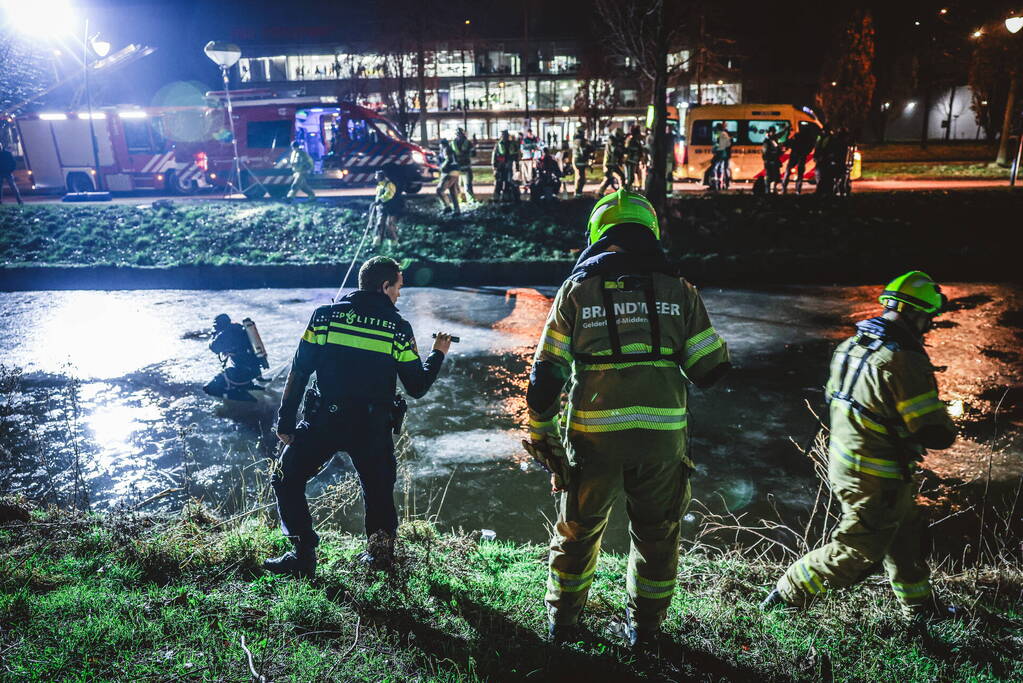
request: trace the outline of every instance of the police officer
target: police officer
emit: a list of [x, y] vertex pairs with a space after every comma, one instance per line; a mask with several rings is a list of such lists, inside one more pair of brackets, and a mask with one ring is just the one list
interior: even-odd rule
[[499, 201], [505, 201], [511, 193], [510, 187], [515, 160], [516, 150], [508, 130], [502, 130], [501, 135], [493, 148], [491, 161], [495, 179], [494, 200]]
[[645, 163], [645, 147], [644, 138], [640, 126], [635, 125], [631, 128], [630, 133], [625, 142], [625, 188], [632, 189], [639, 179], [639, 170], [641, 165]]
[[307, 176], [313, 169], [313, 161], [309, 154], [304, 150], [300, 141], [296, 140], [291, 143], [291, 151], [285, 165], [291, 168], [293, 173], [291, 186], [286, 196], [288, 201], [292, 200], [300, 190], [311, 199], [315, 199], [316, 195], [308, 183]]
[[[452, 339], [446, 333], [438, 333], [432, 351], [424, 363], [420, 358], [412, 329], [395, 306], [404, 282], [397, 262], [380, 256], [369, 259], [359, 271], [359, 289], [341, 298], [336, 304], [317, 307], [300, 341], [283, 394], [276, 430], [285, 447], [272, 478], [283, 533], [293, 542], [296, 550], [263, 562], [266, 569], [274, 573], [310, 577], [314, 575], [318, 541], [305, 496], [306, 484], [337, 451], [346, 450], [358, 472], [364, 497], [366, 535], [374, 540], [362, 559], [378, 567], [385, 567], [391, 558], [398, 521], [393, 497], [396, 469], [392, 438], [397, 377], [411, 397], [422, 398], [436, 379]], [[296, 426], [296, 414], [310, 377], [315, 371], [320, 394], [319, 409]]]
[[582, 196], [586, 180], [586, 173], [588, 169], [592, 152], [592, 147], [586, 138], [584, 127], [579, 126], [573, 138], [571, 147], [572, 153], [572, 164], [576, 174], [574, 191], [574, 195], [578, 197]]
[[616, 180], [624, 185], [624, 175], [621, 167], [625, 152], [625, 138], [623, 130], [618, 126], [608, 138], [605, 145], [603, 163], [604, 179], [596, 192], [598, 197], [603, 196]]
[[451, 141], [450, 146], [453, 155], [458, 166], [463, 192], [463, 199], [475, 200], [473, 184], [472, 158], [475, 152], [474, 143], [467, 138], [464, 128], [458, 127], [455, 138]]
[[938, 605], [932, 593], [925, 553], [926, 525], [915, 502], [916, 487], [911, 477], [925, 448], [944, 449], [952, 445], [956, 431], [939, 396], [932, 367], [921, 341], [947, 301], [937, 284], [925, 273], [913, 270], [893, 280], [878, 297], [884, 308], [882, 315], [857, 323], [857, 333], [839, 345], [833, 355], [826, 395], [830, 403], [829, 476], [832, 491], [841, 503], [842, 515], [829, 543], [794, 562], [762, 605], [766, 610], [781, 603], [800, 607], [827, 590], [849, 586], [863, 580], [882, 562], [904, 616], [948, 615], [948, 609]]
[[232, 322], [228, 314], [218, 314], [213, 321], [214, 337], [209, 345], [209, 349], [220, 357], [223, 371], [203, 387], [204, 392], [210, 395], [238, 401], [257, 401], [249, 392], [260, 388], [253, 384], [253, 380], [261, 376], [261, 364], [253, 349], [247, 333], [241, 324]]
[[[690, 499], [689, 478], [694, 466], [687, 453], [687, 383], [709, 386], [729, 367], [728, 349], [713, 327], [698, 292], [669, 265], [659, 243], [660, 229], [654, 209], [643, 195], [622, 189], [599, 200], [589, 217], [589, 245], [556, 296], [537, 347], [527, 393], [531, 449], [556, 462], [567, 443], [568, 474], [552, 478], [553, 487], [559, 490], [558, 519], [551, 545], [547, 591], [550, 636], [556, 641], [572, 638], [594, 576], [601, 540], [613, 502], [624, 490], [632, 540], [627, 581], [629, 638], [634, 647], [655, 644], [674, 590], [677, 570], [681, 519]], [[559, 424], [562, 389], [571, 378], [566, 425]]]

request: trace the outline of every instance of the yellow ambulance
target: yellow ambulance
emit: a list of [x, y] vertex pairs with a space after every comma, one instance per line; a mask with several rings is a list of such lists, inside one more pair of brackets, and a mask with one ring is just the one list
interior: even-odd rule
[[[736, 181], [752, 181], [763, 175], [762, 145], [770, 127], [774, 127], [783, 143], [802, 126], [812, 125], [821, 128], [822, 124], [810, 108], [781, 104], [754, 104], [720, 105], [716, 104], [691, 107], [685, 110], [685, 120], [676, 143], [675, 154], [676, 163], [674, 176], [676, 180], [703, 180], [712, 162], [713, 131], [716, 124], [722, 123], [733, 140], [730, 162], [731, 180]], [[851, 179], [859, 179], [861, 170], [860, 152], [854, 149], [852, 158]], [[815, 163], [811, 154], [805, 168], [805, 178], [811, 181], [814, 177]], [[787, 149], [782, 158], [784, 163], [788, 157]]]

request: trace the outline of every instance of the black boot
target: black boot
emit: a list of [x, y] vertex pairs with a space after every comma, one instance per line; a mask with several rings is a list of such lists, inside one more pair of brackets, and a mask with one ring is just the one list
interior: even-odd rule
[[549, 623], [548, 628], [548, 642], [553, 645], [559, 645], [567, 643], [578, 642], [583, 640], [583, 629], [577, 624], [561, 624]]
[[386, 570], [392, 568], [394, 561], [394, 537], [384, 531], [376, 531], [369, 537], [366, 550], [357, 557], [358, 561], [376, 570]]
[[765, 599], [761, 602], [760, 607], [761, 611], [770, 611], [779, 606], [784, 606], [787, 604], [777, 589], [773, 589]]
[[315, 577], [316, 554], [314, 548], [298, 548], [294, 551], [285, 552], [282, 556], [265, 560], [262, 567], [270, 573], [310, 579]]

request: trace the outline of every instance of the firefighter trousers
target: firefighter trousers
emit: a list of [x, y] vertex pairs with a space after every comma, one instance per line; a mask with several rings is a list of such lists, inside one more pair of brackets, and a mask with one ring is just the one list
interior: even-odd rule
[[779, 580], [777, 588], [787, 603], [801, 607], [824, 591], [852, 585], [862, 580], [883, 564], [892, 588], [904, 614], [908, 616], [928, 610], [933, 602], [926, 557], [927, 549], [927, 525], [915, 501], [915, 487], [911, 480], [882, 478], [850, 470], [833, 458], [829, 473], [833, 493], [840, 502], [842, 510], [841, 518], [828, 544], [811, 552], [793, 564]]
[[396, 479], [396, 464], [391, 433], [391, 406], [381, 403], [343, 406], [337, 415], [328, 414], [313, 427], [304, 422], [297, 430], [293, 442], [283, 450], [271, 479], [272, 486], [276, 494], [282, 532], [298, 547], [315, 547], [320, 542], [314, 528], [306, 496], [306, 485], [337, 451], [347, 452], [359, 476], [365, 508], [365, 527], [367, 538], [380, 529], [393, 537], [396, 533], [398, 520], [393, 498], [393, 490]]
[[639, 163], [625, 163], [625, 187], [631, 189], [637, 183], [639, 176]]
[[295, 197], [300, 191], [304, 193], [310, 198], [314, 199], [316, 195], [308, 183], [306, 175], [307, 174], [295, 172], [292, 177], [292, 182], [287, 197], [290, 199]]
[[558, 518], [551, 544], [546, 600], [550, 622], [557, 624], [575, 624], [586, 603], [589, 590], [593, 582], [601, 541], [612, 506], [621, 493], [625, 495], [631, 543], [627, 581], [629, 619], [634, 627], [645, 629], [657, 629], [665, 618], [676, 583], [682, 515], [690, 501], [689, 468], [679, 456], [679, 439], [684, 443], [684, 431], [628, 430], [593, 434], [573, 433], [570, 442], [571, 459], [575, 466], [568, 490], [558, 494]]
[[587, 166], [574, 166], [576, 176], [575, 181], [574, 192], [577, 197], [583, 195], [586, 178]]

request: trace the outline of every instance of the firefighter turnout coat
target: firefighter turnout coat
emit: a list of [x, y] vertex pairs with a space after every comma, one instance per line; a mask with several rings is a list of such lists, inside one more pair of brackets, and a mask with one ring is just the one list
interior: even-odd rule
[[[566, 490], [559, 494], [559, 516], [552, 542], [546, 601], [552, 623], [569, 625], [578, 619], [594, 576], [601, 539], [612, 504], [624, 489], [632, 539], [627, 582], [630, 618], [637, 628], [655, 628], [663, 621], [675, 587], [681, 518], [689, 501], [689, 475], [693, 466], [687, 448], [687, 383], [711, 381], [728, 365], [728, 349], [713, 327], [700, 297], [693, 285], [662, 267], [663, 273], [635, 267], [637, 259], [628, 253], [602, 253], [578, 267], [557, 293], [536, 350], [528, 397], [531, 440], [560, 439], [563, 430], [572, 474]], [[570, 383], [568, 407], [561, 416], [561, 392], [566, 381]]]
[[832, 490], [842, 506], [842, 516], [829, 543], [794, 562], [776, 586], [787, 603], [801, 606], [823, 591], [856, 584], [882, 562], [903, 612], [908, 616], [930, 609], [932, 601], [925, 547], [926, 525], [916, 505], [912, 474], [924, 448], [946, 448], [954, 441], [955, 428], [938, 394], [933, 369], [920, 341], [896, 323], [880, 317], [858, 323], [858, 333], [838, 346], [832, 359], [826, 393], [830, 403], [829, 478]]

